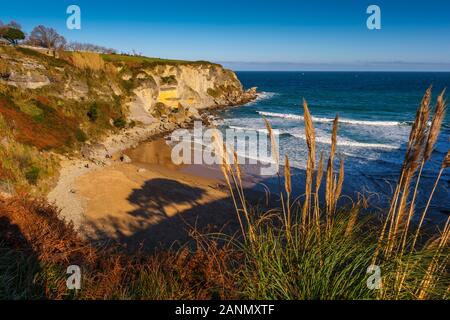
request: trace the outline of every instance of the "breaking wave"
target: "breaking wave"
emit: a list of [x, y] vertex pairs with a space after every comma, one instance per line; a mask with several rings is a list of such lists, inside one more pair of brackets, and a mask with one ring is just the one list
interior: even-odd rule
[[[383, 126], [398, 126], [404, 124], [403, 122], [395, 121], [378, 121], [358, 120], [339, 118], [339, 122], [342, 123], [356, 125], [360, 125]], [[304, 117], [300, 115], [269, 112], [257, 111], [257, 113], [264, 116], [282, 118], [296, 120], [304, 120]], [[313, 117], [313, 121], [322, 123], [333, 122], [334, 120], [333, 118], [317, 117]]]

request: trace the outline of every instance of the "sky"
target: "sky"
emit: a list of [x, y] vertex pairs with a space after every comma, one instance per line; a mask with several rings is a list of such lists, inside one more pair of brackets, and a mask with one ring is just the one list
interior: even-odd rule
[[[161, 0], [157, 1], [117, 0], [71, 0], [43, 0], [35, 1], [22, 0], [18, 1], [2, 1], [0, 8], [0, 21], [17, 20], [28, 33], [38, 24], [54, 27], [70, 41], [88, 42], [114, 48], [121, 52], [133, 52], [154, 57], [193, 60], [206, 60], [220, 63], [234, 70], [328, 70], [332, 71], [355, 70], [380, 71], [450, 71], [450, 0], [409, 1], [399, 0], [318, 0], [314, 1], [290, 0], [267, 1], [263, 0], [190, 0]], [[66, 27], [67, 7], [74, 4], [81, 8], [81, 30], [70, 30]], [[381, 10], [381, 30], [369, 30], [366, 25], [368, 5], [377, 4]]]

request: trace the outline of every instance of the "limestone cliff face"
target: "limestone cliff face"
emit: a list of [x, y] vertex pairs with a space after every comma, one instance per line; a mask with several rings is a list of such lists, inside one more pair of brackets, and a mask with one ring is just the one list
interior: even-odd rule
[[[225, 69], [218, 65], [213, 64], [199, 65], [193, 64], [191, 65], [160, 65], [150, 68], [143, 69], [136, 77], [139, 81], [139, 85], [133, 90], [134, 97], [129, 104], [131, 116], [136, 120], [146, 121], [146, 114], [154, 115], [156, 108], [165, 107], [169, 109], [177, 109], [180, 105], [186, 108], [191, 108], [200, 109], [234, 105], [246, 103], [254, 98], [256, 93], [255, 89], [244, 91], [243, 87], [234, 72]], [[125, 77], [124, 81], [132, 81], [132, 77]]]
[[4, 54], [0, 54], [0, 81], [7, 83], [9, 85], [21, 88], [35, 89], [43, 87], [50, 84], [50, 79], [45, 74], [45, 66], [34, 59], [28, 58], [18, 59], [14, 59], [8, 55]]

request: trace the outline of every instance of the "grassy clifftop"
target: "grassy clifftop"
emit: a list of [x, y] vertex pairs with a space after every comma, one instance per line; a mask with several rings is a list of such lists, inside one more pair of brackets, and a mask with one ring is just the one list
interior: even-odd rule
[[182, 60], [166, 59], [150, 57], [140, 56], [135, 56], [119, 54], [100, 54], [104, 60], [109, 62], [128, 63], [138, 64], [142, 66], [149, 65], [156, 65], [160, 64], [167, 65], [203, 65], [207, 66], [210, 65], [214, 65], [218, 66], [220, 65], [205, 61], [196, 61]]

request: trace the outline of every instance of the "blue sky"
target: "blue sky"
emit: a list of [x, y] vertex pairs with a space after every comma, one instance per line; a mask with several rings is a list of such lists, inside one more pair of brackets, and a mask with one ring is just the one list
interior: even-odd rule
[[[249, 0], [148, 1], [127, 0], [113, 1], [92, 0], [22, 1], [3, 1], [0, 10], [0, 19], [5, 22], [14, 19], [21, 23], [28, 33], [37, 23], [54, 27], [69, 40], [95, 43], [128, 52], [134, 51], [150, 56], [180, 59], [216, 61], [236, 70], [425, 70], [450, 71], [450, 1], [356, 0], [279, 1]], [[82, 30], [67, 30], [66, 25], [66, 7], [71, 4], [79, 5], [81, 9]], [[381, 7], [382, 30], [368, 30], [366, 26], [366, 9], [371, 3]]]

